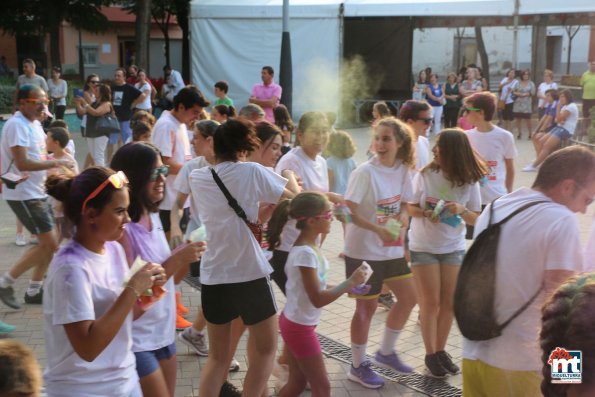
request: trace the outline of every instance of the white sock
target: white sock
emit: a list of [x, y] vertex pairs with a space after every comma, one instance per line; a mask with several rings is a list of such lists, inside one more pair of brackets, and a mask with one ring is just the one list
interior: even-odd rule
[[12, 286], [16, 280], [10, 276], [9, 272], [4, 272], [6, 273], [2, 276], [0, 276], [0, 288], [6, 288]]
[[383, 355], [388, 355], [394, 353], [394, 347], [399, 336], [402, 330], [395, 330], [385, 326], [384, 334], [380, 348], [380, 353]]
[[43, 283], [43, 281], [36, 281], [30, 280], [29, 285], [26, 293], [30, 296], [33, 296], [39, 293], [42, 287]]
[[366, 362], [366, 349], [367, 345], [365, 344], [358, 345], [358, 344], [351, 343], [352, 357], [353, 368], [358, 368], [365, 360]]

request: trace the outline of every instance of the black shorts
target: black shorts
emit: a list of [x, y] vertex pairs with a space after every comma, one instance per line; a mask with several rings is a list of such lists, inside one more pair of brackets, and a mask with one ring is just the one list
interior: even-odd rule
[[513, 103], [508, 103], [510, 104], [506, 104], [505, 107], [502, 112], [502, 119], [506, 121], [511, 121], [514, 119], [513, 110]]
[[269, 262], [273, 269], [273, 274], [272, 272], [271, 277], [275, 282], [281, 290], [284, 295], [286, 295], [286, 291], [285, 289], [287, 280], [287, 276], [284, 269], [286, 264], [289, 253], [285, 251], [275, 250], [274, 249], [272, 258]]
[[210, 285], [202, 285], [201, 297], [203, 312], [206, 320], [211, 323], [219, 325], [226, 324], [230, 322], [239, 316], [247, 326], [256, 324], [269, 318], [277, 313], [277, 308], [269, 276], [251, 281], [238, 283]]
[[[371, 284], [371, 288], [368, 294], [364, 295], [365, 299], [373, 299], [378, 297], [382, 289], [382, 284], [386, 281], [410, 278], [413, 276], [405, 258], [398, 258], [394, 259], [377, 261], [366, 260], [374, 272], [366, 284]], [[364, 260], [351, 258], [346, 256], [345, 259], [346, 273], [346, 277], [350, 277], [353, 272], [362, 264]], [[363, 297], [360, 295], [356, 296], [354, 295], [351, 297]]]
[[[159, 210], [159, 216], [163, 227], [164, 233], [168, 233], [171, 229], [171, 218], [170, 220], [171, 210]], [[189, 220], [189, 208], [184, 208], [182, 217], [181, 217], [179, 225], [182, 232], [183, 233], [187, 232], [186, 231]]]
[[35, 199], [20, 201], [6, 200], [9, 206], [16, 216], [18, 220], [22, 223], [29, 232], [36, 235], [46, 233], [52, 231], [54, 227], [54, 223], [53, 212], [47, 198]]
[[516, 113], [513, 113], [515, 119], [531, 119], [532, 115], [531, 113], [520, 113], [514, 112]]

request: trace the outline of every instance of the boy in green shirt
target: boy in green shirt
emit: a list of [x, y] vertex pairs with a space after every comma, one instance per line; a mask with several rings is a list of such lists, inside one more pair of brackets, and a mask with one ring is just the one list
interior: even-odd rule
[[595, 60], [592, 60], [589, 64], [589, 70], [584, 73], [581, 78], [580, 83], [583, 89], [583, 118], [589, 118], [589, 110], [593, 107], [595, 107]]
[[217, 98], [214, 102], [212, 106], [216, 106], [224, 104], [233, 107], [233, 102], [228, 96], [227, 98], [227, 94], [229, 87], [227, 81], [218, 81], [214, 86], [214, 91]]

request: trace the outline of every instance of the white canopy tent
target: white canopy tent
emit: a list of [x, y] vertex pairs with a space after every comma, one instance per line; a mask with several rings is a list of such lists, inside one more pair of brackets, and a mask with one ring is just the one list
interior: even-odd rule
[[[514, 12], [515, 0], [290, 0], [290, 24], [293, 70], [293, 113], [297, 115], [311, 109], [336, 110], [339, 104], [339, 78], [344, 45], [343, 40], [344, 18], [392, 17], [487, 16], [511, 16]], [[227, 80], [230, 86], [230, 96], [238, 108], [246, 104], [253, 84], [260, 81], [261, 66], [269, 65], [275, 69], [277, 82], [279, 69], [282, 25], [282, 0], [193, 0], [191, 4], [190, 20], [191, 42], [191, 80], [209, 95], [215, 82], [219, 80]], [[519, 15], [559, 13], [595, 12], [595, 2], [591, 0], [575, 0], [564, 2], [557, 0], [520, 0]]]

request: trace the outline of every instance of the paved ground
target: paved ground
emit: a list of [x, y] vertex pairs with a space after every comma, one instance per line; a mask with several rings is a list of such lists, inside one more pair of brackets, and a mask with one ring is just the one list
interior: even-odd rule
[[[41, 306], [25, 305], [21, 311], [13, 311], [0, 304], [0, 320], [16, 325], [18, 329], [10, 336], [22, 341], [32, 348], [43, 366], [46, 360], [44, 343]], [[362, 397], [383, 396], [387, 397], [432, 395], [419, 392], [395, 382], [389, 380], [385, 387], [379, 390], [369, 390], [347, 380], [345, 375], [348, 365], [332, 358], [326, 358], [326, 365], [331, 380], [332, 396], [343, 397]], [[349, 345], [349, 326], [355, 303], [345, 296], [325, 308], [321, 323], [318, 329], [319, 333], [345, 345]], [[178, 376], [176, 396], [198, 396], [198, 380], [201, 366], [206, 362], [206, 358], [200, 358], [190, 353], [185, 345], [178, 344]], [[14, 217], [4, 201], [0, 200], [0, 272], [6, 271], [22, 254], [27, 248], [14, 245]], [[424, 349], [419, 329], [415, 322], [418, 313], [416, 307], [397, 345], [398, 351], [403, 353], [403, 359], [415, 367], [418, 372], [423, 372]], [[323, 246], [324, 253], [331, 262], [330, 283], [344, 280], [344, 266], [338, 255], [342, 248], [342, 233], [340, 224], [334, 223], [331, 234]], [[368, 351], [371, 355], [378, 347], [382, 334], [386, 311], [380, 308], [372, 324]], [[370, 137], [369, 132], [364, 129], [349, 130], [358, 145], [357, 162], [363, 161]], [[200, 293], [189, 286], [183, 285], [183, 299], [192, 312], [188, 318], [192, 319], [200, 300]], [[527, 140], [518, 141], [519, 155], [516, 163], [517, 171], [533, 158], [533, 148]], [[230, 377], [233, 383], [240, 387], [246, 370], [245, 341], [242, 342], [236, 356], [243, 369]], [[452, 354], [456, 362], [460, 360], [461, 338], [455, 325], [449, 339], [447, 350]], [[579, 214], [583, 238], [586, 239], [594, 211], [591, 207], [586, 215]], [[515, 186], [531, 186], [535, 174], [518, 172]], [[86, 153], [86, 146], [79, 134], [74, 135], [80, 165]], [[22, 276], [15, 285], [18, 296], [22, 298], [28, 278]], [[448, 378], [446, 382], [454, 387], [461, 388], [461, 375]], [[277, 290], [278, 303], [280, 308], [285, 304], [282, 294]], [[274, 381], [269, 381], [269, 387], [271, 395], [275, 394]]]

